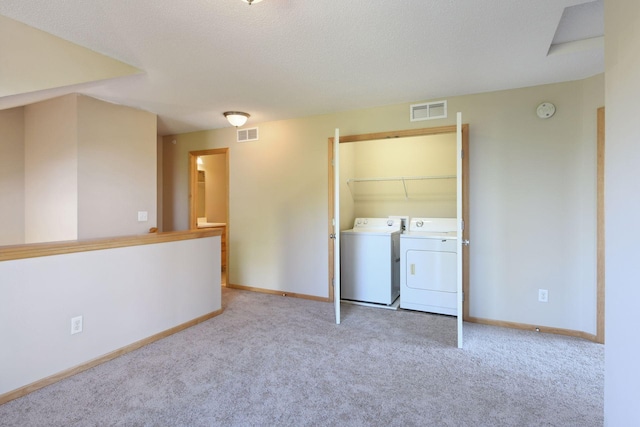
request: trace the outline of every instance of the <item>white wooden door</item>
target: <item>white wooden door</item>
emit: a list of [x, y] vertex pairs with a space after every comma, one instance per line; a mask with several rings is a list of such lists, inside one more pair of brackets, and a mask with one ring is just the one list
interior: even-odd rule
[[339, 151], [339, 129], [335, 129], [335, 134], [333, 144], [333, 174], [334, 184], [333, 199], [334, 206], [333, 221], [334, 261], [334, 276], [333, 280], [334, 292], [334, 303], [336, 324], [340, 324], [341, 320], [340, 303], [341, 299], [340, 274], [340, 201]]
[[456, 190], [457, 194], [457, 282], [457, 342], [458, 348], [463, 348], [463, 248], [463, 231], [464, 227], [463, 216], [462, 177], [462, 114], [458, 111], [457, 116], [456, 142], [457, 146], [456, 152], [457, 154]]

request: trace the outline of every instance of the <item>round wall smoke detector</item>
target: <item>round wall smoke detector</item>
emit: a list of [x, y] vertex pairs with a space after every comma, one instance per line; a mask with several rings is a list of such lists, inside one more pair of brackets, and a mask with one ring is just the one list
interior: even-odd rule
[[538, 117], [542, 119], [546, 119], [551, 117], [555, 114], [556, 109], [553, 103], [545, 102], [540, 104], [537, 108], [537, 113]]

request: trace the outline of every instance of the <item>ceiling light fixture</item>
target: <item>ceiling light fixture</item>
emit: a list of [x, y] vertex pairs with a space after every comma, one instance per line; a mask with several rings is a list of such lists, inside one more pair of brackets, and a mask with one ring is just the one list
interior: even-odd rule
[[250, 116], [248, 113], [233, 111], [227, 111], [229, 112], [224, 112], [223, 114], [227, 119], [232, 126], [238, 127], [244, 125]]
[[263, 0], [241, 0], [249, 4], [250, 5], [254, 3], [258, 3], [262, 1]]

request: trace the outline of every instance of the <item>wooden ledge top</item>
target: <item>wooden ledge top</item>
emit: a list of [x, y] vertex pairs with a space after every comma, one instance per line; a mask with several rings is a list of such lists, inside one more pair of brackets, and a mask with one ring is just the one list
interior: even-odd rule
[[144, 245], [203, 238], [217, 236], [221, 236], [223, 229], [219, 228], [208, 228], [203, 229], [162, 233], [153, 233], [149, 234], [84, 240], [41, 243], [7, 246], [0, 247], [0, 261], [14, 260], [72, 253]]

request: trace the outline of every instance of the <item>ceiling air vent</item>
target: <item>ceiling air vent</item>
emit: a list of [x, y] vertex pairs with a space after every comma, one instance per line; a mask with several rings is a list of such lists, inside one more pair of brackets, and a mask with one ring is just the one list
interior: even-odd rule
[[447, 100], [439, 101], [426, 103], [410, 105], [410, 121], [415, 121], [435, 119], [446, 118], [447, 116]]
[[255, 141], [259, 139], [258, 133], [258, 129], [257, 127], [255, 128], [241, 129], [237, 130], [237, 142], [242, 142]]

